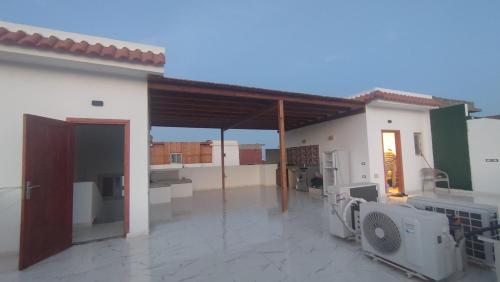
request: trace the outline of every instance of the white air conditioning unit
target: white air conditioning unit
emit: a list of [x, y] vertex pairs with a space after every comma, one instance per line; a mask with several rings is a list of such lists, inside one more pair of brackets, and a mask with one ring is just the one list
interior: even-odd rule
[[355, 235], [352, 230], [356, 230], [359, 219], [359, 214], [350, 205], [355, 203], [350, 201], [355, 198], [363, 199], [365, 201], [371, 201], [378, 202], [378, 184], [374, 183], [352, 183], [354, 184], [338, 185], [328, 187], [328, 200], [329, 229], [331, 234], [344, 239], [349, 238], [353, 238]]
[[436, 280], [445, 279], [462, 268], [460, 251], [455, 247], [455, 242], [449, 233], [448, 220], [446, 216], [405, 206], [369, 202], [360, 204], [360, 217], [362, 244], [363, 250], [372, 256], [399, 268], [404, 269], [407, 273]]
[[[448, 217], [458, 219], [465, 233], [466, 233], [498, 224], [498, 207], [494, 206], [465, 201], [459, 198], [458, 199], [450, 198], [446, 199], [425, 197], [421, 196], [414, 196], [409, 198], [407, 202], [416, 208], [420, 209], [444, 214]], [[467, 237], [465, 242], [467, 254], [470, 262], [473, 262], [491, 267], [495, 265], [495, 252], [493, 244], [488, 242], [484, 242], [475, 237]], [[500, 240], [500, 234], [495, 230], [483, 232], [481, 235], [496, 240]]]

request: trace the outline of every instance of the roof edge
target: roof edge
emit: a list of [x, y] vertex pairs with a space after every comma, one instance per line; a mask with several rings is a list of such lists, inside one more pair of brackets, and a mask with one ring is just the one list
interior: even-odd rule
[[78, 57], [94, 58], [98, 59], [115, 61], [141, 65], [164, 66], [165, 62], [165, 49], [157, 46], [147, 45], [92, 36], [47, 29], [5, 22], [0, 22], [0, 44], [7, 47], [14, 47], [20, 50], [37, 50], [47, 54], [53, 53], [66, 54]]
[[236, 84], [217, 83], [213, 82], [201, 81], [190, 80], [177, 78], [166, 77], [158, 75], [149, 75], [149, 81], [152, 82], [166, 83], [183, 86], [194, 86], [207, 88], [212, 89], [228, 90], [237, 91], [243, 91], [251, 93], [264, 94], [270, 94], [287, 96], [292, 97], [323, 99], [326, 101], [338, 101], [348, 103], [355, 105], [363, 106], [366, 104], [364, 102], [357, 100], [339, 97], [331, 96], [325, 96], [321, 95], [304, 93], [261, 88], [255, 87], [235, 85]]

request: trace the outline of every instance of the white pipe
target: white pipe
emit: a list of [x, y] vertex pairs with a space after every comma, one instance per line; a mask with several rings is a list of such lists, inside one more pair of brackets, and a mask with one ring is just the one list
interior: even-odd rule
[[347, 212], [350, 208], [352, 204], [353, 204], [356, 202], [360, 202], [362, 203], [367, 202], [367, 201], [361, 198], [351, 198], [351, 199], [348, 203], [344, 208], [342, 216], [342, 220], [344, 223], [344, 224], [349, 231], [355, 234], [358, 233], [348, 224], [347, 223]]

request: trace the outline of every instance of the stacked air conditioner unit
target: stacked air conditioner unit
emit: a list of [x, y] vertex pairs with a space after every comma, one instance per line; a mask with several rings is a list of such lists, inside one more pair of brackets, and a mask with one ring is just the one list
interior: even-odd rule
[[449, 225], [447, 216], [404, 206], [368, 202], [360, 204], [360, 219], [362, 243], [362, 249], [372, 256], [399, 268], [404, 269], [407, 273], [422, 277], [437, 280], [445, 279], [454, 273], [462, 269], [462, 263], [461, 254], [453, 238], [449, 233]]
[[[480, 204], [452, 199], [448, 199], [432, 198], [420, 196], [409, 197], [407, 202], [416, 208], [446, 215], [449, 219], [458, 219], [465, 233], [496, 225], [498, 221], [497, 217], [498, 213], [498, 208], [494, 206]], [[466, 238], [466, 251], [469, 261], [489, 266], [495, 266], [494, 247], [492, 243], [483, 242], [473, 236]], [[499, 234], [495, 231], [485, 231], [482, 235], [489, 238], [499, 240]]]
[[375, 183], [352, 183], [354, 184], [337, 185], [328, 187], [328, 193], [327, 191], [329, 206], [329, 229], [331, 234], [344, 239], [349, 238], [355, 238], [357, 226], [359, 221], [359, 203], [356, 203], [356, 199], [361, 199], [364, 201], [378, 201], [378, 185]]

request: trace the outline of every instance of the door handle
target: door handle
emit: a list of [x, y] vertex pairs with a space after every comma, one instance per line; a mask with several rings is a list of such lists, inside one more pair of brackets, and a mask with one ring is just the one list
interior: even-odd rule
[[26, 185], [25, 186], [26, 192], [25, 194], [26, 200], [30, 200], [31, 196], [31, 190], [35, 188], [39, 188], [41, 186], [39, 185], [31, 185], [31, 182], [30, 181], [26, 181]]

